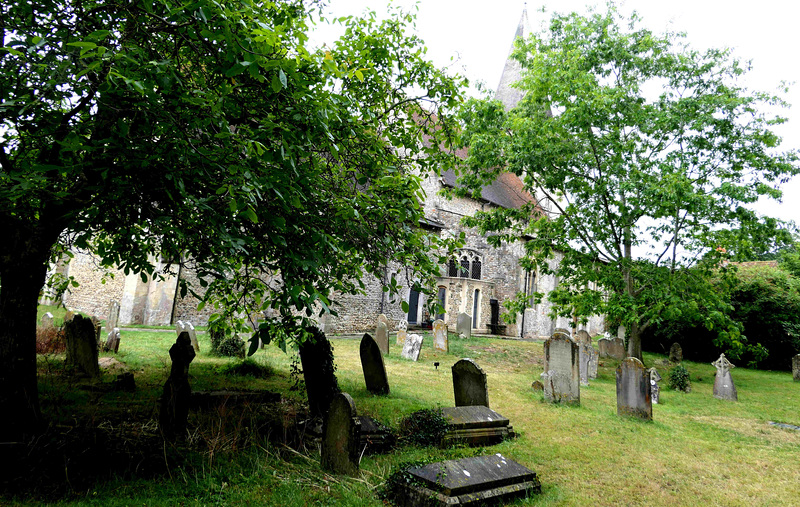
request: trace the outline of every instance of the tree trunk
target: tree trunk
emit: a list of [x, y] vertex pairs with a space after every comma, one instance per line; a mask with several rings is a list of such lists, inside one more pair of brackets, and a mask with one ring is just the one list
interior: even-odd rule
[[37, 433], [41, 428], [41, 416], [38, 397], [36, 351], [36, 319], [39, 293], [45, 281], [50, 249], [57, 235], [50, 241], [26, 227], [16, 227], [4, 231], [6, 244], [0, 250], [0, 415], [0, 441], [16, 441]]
[[641, 331], [640, 327], [638, 323], [631, 324], [631, 327], [628, 342], [628, 350], [627, 355], [630, 357], [634, 357], [643, 362], [642, 352], [641, 341]]

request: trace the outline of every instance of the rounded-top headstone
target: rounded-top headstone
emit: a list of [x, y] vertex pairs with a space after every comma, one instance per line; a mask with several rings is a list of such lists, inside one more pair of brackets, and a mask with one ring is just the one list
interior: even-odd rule
[[488, 394], [488, 387], [486, 375], [483, 371], [472, 359], [464, 358], [455, 363], [452, 368], [455, 403], [456, 406], [473, 406], [480, 405], [489, 407]]
[[338, 393], [333, 399], [324, 423], [321, 450], [321, 465], [323, 469], [336, 473], [354, 476], [358, 475], [359, 467], [359, 445], [361, 424], [357, 416], [356, 407], [352, 397], [346, 393]]
[[683, 357], [682, 348], [680, 344], [675, 342], [670, 346], [669, 357], [669, 361], [674, 363], [678, 363], [682, 362]]
[[389, 393], [389, 387], [388, 380], [382, 354], [376, 342], [370, 335], [365, 333], [360, 344], [360, 354], [366, 387], [371, 393], [383, 395]]

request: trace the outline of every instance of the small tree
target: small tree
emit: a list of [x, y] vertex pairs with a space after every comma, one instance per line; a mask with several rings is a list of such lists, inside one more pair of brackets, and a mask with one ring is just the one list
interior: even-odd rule
[[[772, 241], [789, 239], [778, 220], [760, 217], [748, 206], [762, 196], [780, 198], [779, 184], [798, 172], [797, 153], [775, 151], [781, 140], [770, 130], [785, 119], [764, 112], [787, 105], [775, 96], [747, 90], [736, 82], [748, 67], [731, 57], [729, 50], [694, 51], [683, 43], [681, 34], [658, 35], [638, 27], [639, 18], [624, 19], [611, 3], [605, 13], [554, 15], [547, 30], [519, 43], [514, 54], [525, 70], [517, 85], [526, 95], [509, 113], [496, 101], [472, 100], [463, 108], [463, 144], [471, 148], [461, 178], [466, 190], [476, 193], [501, 171], [512, 171], [523, 179], [526, 189], [540, 200], [537, 207], [479, 213], [469, 223], [487, 231], [499, 231], [496, 242], [527, 236], [525, 265], [556, 274], [561, 284], [548, 295], [561, 315], [582, 317], [603, 312], [613, 322], [624, 324], [629, 332], [628, 354], [641, 359], [641, 332], [669, 313], [697, 311], [699, 300], [710, 310], [702, 316], [705, 325], [718, 331], [723, 341], [744, 345], [738, 327], [725, 317], [730, 307], [709, 285], [708, 276], [722, 261], [768, 247]], [[554, 270], [545, 261], [559, 251], [564, 258]]]

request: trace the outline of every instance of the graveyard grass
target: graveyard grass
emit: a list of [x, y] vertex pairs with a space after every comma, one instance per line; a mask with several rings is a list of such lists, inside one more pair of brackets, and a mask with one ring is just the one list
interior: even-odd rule
[[[444, 460], [498, 452], [536, 471], [542, 484], [542, 494], [517, 501], [515, 505], [789, 505], [800, 499], [800, 433], [768, 425], [771, 420], [800, 426], [800, 382], [792, 382], [791, 372], [769, 372], [735, 368], [732, 373], [739, 393], [739, 403], [713, 399], [714, 366], [684, 361], [691, 376], [692, 392], [687, 394], [669, 391], [666, 380], [669, 367], [657, 364], [666, 357], [645, 353], [645, 366], [656, 366], [663, 377], [660, 404], [653, 407], [653, 423], [616, 416], [615, 359], [601, 359], [597, 379], [582, 389], [579, 408], [544, 404], [542, 393], [530, 389], [542, 370], [542, 343], [475, 337], [463, 341], [450, 333], [450, 354], [433, 351], [431, 334], [427, 332], [419, 363], [400, 358], [400, 348], [393, 343], [385, 361], [392, 393], [377, 397], [366, 390], [359, 358], [359, 339], [332, 339], [340, 387], [354, 398], [359, 415], [368, 415], [395, 429], [403, 417], [419, 409], [453, 406], [452, 365], [463, 356], [474, 359], [488, 375], [490, 408], [509, 418], [519, 437], [487, 448], [456, 447], [447, 449], [400, 446], [387, 455], [364, 455], [359, 479], [321, 472], [318, 453], [311, 448], [295, 450], [284, 444], [237, 436], [238, 427], [246, 426], [246, 419], [232, 411], [210, 422], [190, 413], [189, 425], [193, 432], [195, 451], [158, 449], [181, 464], [150, 478], [129, 472], [82, 488], [76, 480], [58, 502], [73, 505], [234, 505], [243, 504], [297, 505], [383, 505], [377, 494], [385, 480], [405, 462]], [[157, 417], [156, 400], [169, 373], [168, 349], [175, 340], [175, 332], [123, 330], [118, 364], [105, 372], [103, 382], [110, 383], [117, 371], [135, 372], [137, 393], [95, 393], [79, 389], [61, 375], [63, 356], [39, 356], [43, 411], [57, 425], [73, 420], [91, 420], [108, 425], [152, 427]], [[192, 389], [277, 389], [286, 397], [284, 417], [290, 417], [302, 401], [302, 394], [290, 390], [293, 352], [286, 354], [272, 346], [257, 352], [255, 362], [265, 366], [266, 378], [225, 374], [226, 368], [239, 360], [209, 356], [208, 336], [200, 333], [201, 352], [189, 368]], [[13, 504], [31, 501], [20, 496], [5, 499]]]

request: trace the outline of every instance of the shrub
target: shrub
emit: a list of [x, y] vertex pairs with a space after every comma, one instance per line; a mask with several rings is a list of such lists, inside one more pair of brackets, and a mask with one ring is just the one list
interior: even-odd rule
[[220, 373], [231, 376], [247, 376], [255, 378], [267, 378], [275, 374], [270, 366], [262, 364], [251, 358], [247, 358], [239, 362], [225, 365], [219, 368]]
[[237, 336], [229, 336], [231, 337], [224, 338], [219, 345], [216, 351], [218, 355], [226, 357], [234, 357], [245, 358], [245, 342]]
[[402, 438], [411, 443], [422, 446], [439, 446], [447, 431], [448, 424], [440, 409], [424, 409], [413, 413], [403, 419], [400, 423], [399, 431]]
[[688, 370], [682, 365], [678, 365], [669, 372], [668, 380], [670, 389], [686, 392], [690, 392], [691, 388], [690, 376]]
[[66, 344], [63, 332], [60, 328], [51, 327], [43, 327], [37, 326], [36, 333], [36, 350], [37, 354], [50, 354], [61, 353], [66, 350]]

